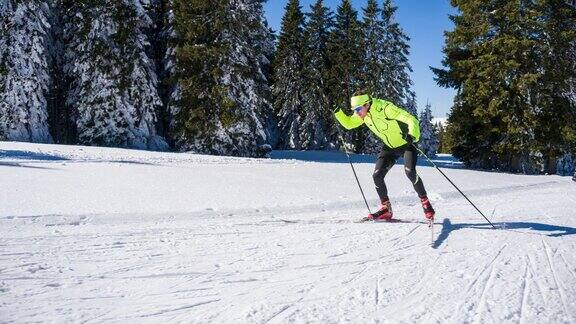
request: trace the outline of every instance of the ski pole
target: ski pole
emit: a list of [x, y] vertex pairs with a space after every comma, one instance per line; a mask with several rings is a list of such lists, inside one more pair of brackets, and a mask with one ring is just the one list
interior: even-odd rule
[[342, 137], [340, 135], [339, 137], [344, 147], [344, 150], [346, 155], [348, 159], [348, 161], [351, 167], [355, 178], [361, 193], [367, 208], [370, 214], [372, 214], [372, 213], [368, 204], [364, 193], [358, 178], [350, 156], [348, 152], [344, 141]]
[[466, 195], [462, 192], [436, 164], [420, 149], [413, 143], [412, 142], [412, 146], [418, 150], [420, 154], [422, 154], [439, 172], [455, 187], [458, 191], [484, 218], [494, 229], [497, 229], [493, 224], [480, 210]]

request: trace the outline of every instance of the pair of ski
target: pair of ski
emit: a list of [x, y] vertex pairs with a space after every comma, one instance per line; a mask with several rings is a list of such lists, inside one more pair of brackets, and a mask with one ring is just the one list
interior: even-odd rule
[[[399, 219], [390, 218], [392, 219], [383, 220], [379, 220], [377, 218], [381, 215], [378, 211], [368, 216], [362, 218], [354, 222], [359, 223], [369, 222], [388, 223], [404, 223], [407, 222]], [[430, 244], [433, 248], [434, 244], [434, 219], [429, 219], [431, 220], [427, 220], [428, 226], [430, 230], [431, 236], [431, 242]]]

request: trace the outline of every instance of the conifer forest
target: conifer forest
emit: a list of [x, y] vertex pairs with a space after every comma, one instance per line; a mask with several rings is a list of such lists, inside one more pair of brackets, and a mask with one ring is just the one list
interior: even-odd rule
[[271, 150], [346, 150], [358, 153], [377, 153], [382, 144], [366, 130], [343, 131], [332, 114], [336, 107], [351, 115], [349, 96], [361, 89], [404, 108], [420, 119], [422, 134], [420, 145], [427, 154], [451, 153], [469, 167], [529, 174], [573, 174], [576, 161], [576, 9], [563, 0], [450, 0], [457, 13], [450, 17], [455, 29], [446, 31], [442, 66], [431, 67], [439, 85], [457, 90], [446, 125], [433, 125], [430, 104], [420, 111], [410, 75], [410, 38], [396, 19], [399, 0], [366, 0], [359, 12], [349, 0], [341, 0], [333, 11], [321, 0], [304, 9], [299, 0], [287, 0], [280, 30], [272, 31], [266, 20], [262, 0], [0, 0], [0, 140], [116, 147], [264, 158]]

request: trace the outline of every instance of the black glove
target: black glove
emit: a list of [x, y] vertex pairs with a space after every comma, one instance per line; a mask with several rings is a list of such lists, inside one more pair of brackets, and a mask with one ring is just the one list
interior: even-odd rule
[[334, 115], [335, 114], [342, 109], [340, 107], [336, 107], [333, 111]]
[[404, 138], [407, 142], [410, 145], [414, 144], [414, 142], [415, 138], [411, 135], [410, 134], [406, 134], [405, 133]]

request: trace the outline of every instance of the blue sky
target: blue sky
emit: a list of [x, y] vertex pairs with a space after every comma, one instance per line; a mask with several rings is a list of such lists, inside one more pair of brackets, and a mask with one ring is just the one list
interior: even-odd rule
[[[447, 89], [437, 86], [433, 78], [434, 74], [430, 71], [429, 66], [440, 67], [443, 58], [442, 49], [444, 42], [444, 30], [452, 30], [453, 26], [447, 15], [456, 11], [450, 5], [449, 0], [394, 0], [398, 8], [397, 18], [403, 29], [411, 39], [410, 43], [411, 49], [410, 61], [413, 69], [412, 79], [414, 83], [414, 89], [417, 93], [419, 110], [423, 108], [427, 100], [431, 103], [434, 117], [445, 117], [452, 105], [455, 92], [453, 89]], [[280, 30], [281, 20], [288, 0], [269, 0], [265, 5], [266, 16], [271, 27], [276, 31]], [[366, 0], [352, 0], [353, 5], [359, 12], [359, 17], [363, 16], [361, 9], [366, 5]], [[299, 0], [304, 11], [308, 12], [310, 6], [316, 0]], [[335, 11], [341, 0], [325, 0], [326, 5]], [[380, 5], [384, 2], [380, 0]]]

